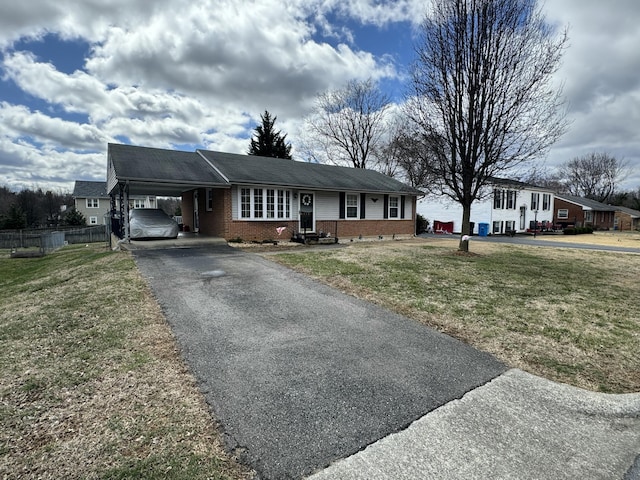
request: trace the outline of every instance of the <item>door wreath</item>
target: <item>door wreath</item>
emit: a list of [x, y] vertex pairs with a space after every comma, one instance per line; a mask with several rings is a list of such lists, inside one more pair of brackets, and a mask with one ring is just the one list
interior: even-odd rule
[[305, 206], [310, 206], [312, 202], [312, 197], [308, 194], [306, 194], [302, 196], [302, 204]]

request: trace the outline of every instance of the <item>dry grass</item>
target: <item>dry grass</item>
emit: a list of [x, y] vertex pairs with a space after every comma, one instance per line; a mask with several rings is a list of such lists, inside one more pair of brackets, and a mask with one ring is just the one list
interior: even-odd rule
[[459, 255], [456, 251], [457, 243], [448, 238], [395, 242], [374, 242], [354, 244], [342, 249], [283, 254], [270, 257], [354, 295], [376, 302], [458, 338], [494, 355], [509, 365], [559, 381], [593, 390], [609, 392], [640, 392], [640, 303], [640, 255], [473, 242], [471, 255]]
[[103, 245], [84, 247], [68, 247], [46, 257], [35, 259], [10, 259], [7, 254], [0, 259], [0, 338], [3, 347], [0, 351], [0, 478], [62, 478], [113, 479], [119, 478], [230, 479], [250, 478], [252, 474], [239, 466], [225, 454], [205, 403], [192, 377], [178, 357], [172, 333], [128, 253], [104, 251]]
[[629, 232], [605, 231], [601, 232], [597, 231], [592, 234], [570, 235], [551, 235], [553, 236], [541, 235], [536, 238], [543, 240], [548, 240], [556, 242], [576, 243], [588, 245], [597, 245], [612, 246], [636, 248], [640, 248], [640, 232]]

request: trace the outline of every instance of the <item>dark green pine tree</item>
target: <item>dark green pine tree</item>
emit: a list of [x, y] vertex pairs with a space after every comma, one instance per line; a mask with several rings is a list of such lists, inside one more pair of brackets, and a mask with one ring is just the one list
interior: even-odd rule
[[278, 158], [291, 159], [291, 144], [286, 142], [286, 134], [282, 136], [281, 132], [274, 129], [274, 125], [277, 117], [272, 118], [269, 112], [265, 110], [264, 115], [261, 115], [262, 125], [258, 125], [255, 129], [254, 135], [251, 139], [250, 148], [247, 154], [252, 155]]

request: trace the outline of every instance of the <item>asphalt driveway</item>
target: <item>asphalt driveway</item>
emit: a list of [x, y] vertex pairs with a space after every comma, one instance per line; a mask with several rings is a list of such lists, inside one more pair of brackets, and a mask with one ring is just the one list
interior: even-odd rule
[[195, 375], [223, 431], [228, 448], [240, 455], [241, 460], [255, 469], [261, 479], [302, 478], [356, 452], [392, 433], [399, 432], [424, 415], [503, 373], [507, 368], [492, 357], [456, 340], [379, 307], [344, 294], [255, 255], [239, 251], [224, 245], [206, 247], [135, 250], [134, 255], [140, 271], [148, 280], [175, 334], [183, 356]]

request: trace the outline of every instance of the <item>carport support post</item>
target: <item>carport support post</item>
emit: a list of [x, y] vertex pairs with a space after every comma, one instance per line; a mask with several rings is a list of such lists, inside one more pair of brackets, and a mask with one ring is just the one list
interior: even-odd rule
[[127, 181], [123, 192], [123, 196], [122, 200], [124, 209], [120, 209], [124, 211], [124, 238], [126, 242], [130, 242], [129, 219], [129, 202], [128, 200], [129, 196], [128, 194], [129, 186]]

